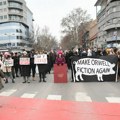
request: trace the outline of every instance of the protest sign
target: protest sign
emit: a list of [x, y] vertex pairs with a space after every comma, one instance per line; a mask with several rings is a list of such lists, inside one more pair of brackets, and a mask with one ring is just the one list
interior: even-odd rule
[[10, 66], [8, 67], [13, 66], [14, 62], [13, 64], [13, 59], [5, 59], [3, 63], [5, 67], [6, 66]]
[[30, 58], [20, 58], [20, 65], [30, 65]]
[[34, 58], [34, 64], [47, 64], [48, 62], [47, 58], [47, 54], [37, 54], [39, 55], [35, 55]]

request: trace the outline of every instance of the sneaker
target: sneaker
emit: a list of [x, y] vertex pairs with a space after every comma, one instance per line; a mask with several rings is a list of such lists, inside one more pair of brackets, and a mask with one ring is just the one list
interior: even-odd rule
[[26, 83], [30, 83], [30, 81], [29, 81]]

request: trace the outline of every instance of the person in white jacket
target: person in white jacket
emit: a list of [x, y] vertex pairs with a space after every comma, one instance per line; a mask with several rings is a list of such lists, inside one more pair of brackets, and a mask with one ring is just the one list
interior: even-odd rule
[[12, 72], [13, 60], [11, 57], [10, 53], [9, 52], [5, 52], [4, 55], [4, 57], [2, 61], [3, 63], [2, 69], [5, 75], [6, 80], [5, 83], [9, 83], [8, 82], [9, 77], [12, 81], [12, 83], [15, 83], [15, 81], [12, 76]]
[[92, 50], [89, 48], [88, 47], [87, 53], [87, 57], [92, 57]]

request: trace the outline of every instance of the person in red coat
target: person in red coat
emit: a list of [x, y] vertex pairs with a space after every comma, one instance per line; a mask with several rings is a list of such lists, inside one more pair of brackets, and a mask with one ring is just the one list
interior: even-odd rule
[[57, 55], [55, 63], [58, 65], [60, 65], [61, 63], [61, 65], [65, 64], [65, 58], [62, 53], [58, 53], [58, 57]]

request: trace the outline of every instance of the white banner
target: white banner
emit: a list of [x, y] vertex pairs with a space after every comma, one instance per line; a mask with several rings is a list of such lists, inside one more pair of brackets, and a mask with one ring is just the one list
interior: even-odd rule
[[20, 58], [20, 65], [30, 65], [30, 58]]
[[47, 54], [37, 54], [39, 55], [35, 55], [34, 58], [34, 64], [47, 64], [48, 62], [47, 58]]
[[10, 66], [8, 67], [13, 66], [14, 62], [13, 64], [13, 59], [9, 59], [7, 60], [8, 59], [4, 60], [4, 64], [3, 62], [4, 66]]

